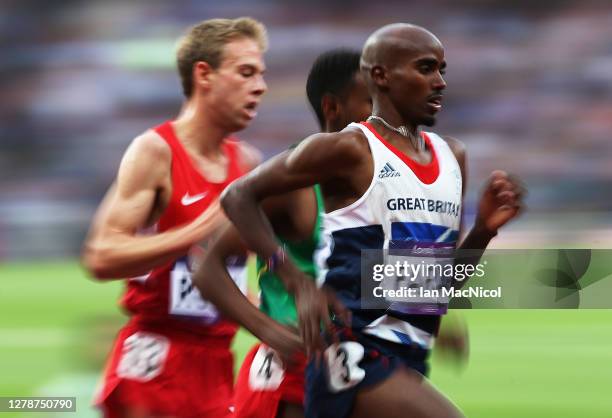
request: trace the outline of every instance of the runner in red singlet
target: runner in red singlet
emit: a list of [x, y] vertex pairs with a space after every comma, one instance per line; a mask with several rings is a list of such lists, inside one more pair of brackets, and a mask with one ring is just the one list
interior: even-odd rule
[[[209, 302], [203, 300], [191, 282], [191, 272], [202, 251], [199, 244], [207, 239], [223, 220], [218, 201], [219, 195], [228, 184], [257, 164], [259, 157], [254, 149], [227, 136], [246, 127], [256, 115], [256, 109], [265, 90], [263, 53], [267, 44], [265, 27], [251, 18], [205, 20], [191, 28], [180, 43], [177, 52], [178, 67], [186, 100], [179, 116], [135, 138], [123, 157], [115, 182], [100, 205], [84, 247], [83, 261], [87, 269], [98, 279], [128, 278], [121, 306], [131, 315], [128, 324], [120, 331], [108, 362], [96, 402], [106, 417], [165, 417], [184, 418], [229, 416], [233, 381], [233, 360], [229, 347], [237, 328], [235, 324], [223, 319]], [[244, 289], [243, 260], [231, 260], [230, 270], [238, 284]]]

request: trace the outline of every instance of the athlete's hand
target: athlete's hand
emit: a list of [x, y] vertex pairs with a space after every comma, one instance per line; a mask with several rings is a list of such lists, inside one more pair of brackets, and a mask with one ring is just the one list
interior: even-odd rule
[[309, 358], [314, 355], [318, 355], [324, 351], [326, 345], [321, 333], [321, 324], [326, 329], [331, 329], [332, 325], [329, 312], [328, 296], [326, 292], [318, 288], [311, 277], [302, 272], [289, 260], [281, 264], [276, 272], [280, 276], [284, 283], [292, 283], [288, 288], [293, 293], [295, 300], [299, 326], [299, 334], [303, 342], [306, 353]]
[[302, 287], [295, 295], [296, 306], [298, 317], [300, 334], [302, 338], [307, 357], [318, 356], [325, 350], [326, 344], [323, 338], [321, 327], [322, 326], [326, 329], [331, 329], [332, 325], [329, 313], [328, 300], [327, 295], [319, 289], [312, 281]]
[[[327, 305], [331, 308], [332, 312], [337, 320], [343, 325], [350, 328], [352, 320], [352, 315], [351, 311], [344, 306], [344, 305], [336, 295], [335, 291], [327, 286], [323, 285], [320, 289], [325, 293], [327, 300]], [[332, 336], [333, 339], [333, 333]]]
[[478, 213], [476, 221], [476, 225], [493, 234], [497, 233], [497, 230], [519, 214], [523, 207], [523, 198], [525, 194], [525, 188], [515, 177], [508, 175], [505, 171], [496, 170], [491, 175], [486, 185], [478, 206]]

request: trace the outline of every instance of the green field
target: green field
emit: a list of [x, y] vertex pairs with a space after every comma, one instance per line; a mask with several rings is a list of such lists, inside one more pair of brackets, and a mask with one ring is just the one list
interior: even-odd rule
[[[545, 417], [564, 418], [569, 417], [612, 418], [612, 310], [474, 310], [461, 312], [469, 327], [471, 351], [469, 362], [461, 366], [438, 356], [434, 357], [432, 381], [462, 408], [468, 417]], [[51, 263], [47, 264], [11, 264], [0, 267], [0, 396], [77, 396], [77, 413], [60, 414], [26, 414], [0, 413], [0, 418], [23, 417], [97, 417], [89, 404], [103, 360], [115, 332], [125, 319], [119, 312], [116, 301], [121, 289], [121, 283], [95, 283], [85, 278], [85, 274], [73, 263]], [[247, 333], [241, 333], [234, 344], [239, 359], [254, 340]]]

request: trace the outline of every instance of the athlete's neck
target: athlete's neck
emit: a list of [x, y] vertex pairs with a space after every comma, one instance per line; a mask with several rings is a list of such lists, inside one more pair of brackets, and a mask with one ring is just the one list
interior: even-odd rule
[[198, 103], [194, 100], [189, 100], [183, 106], [179, 115], [173, 123], [173, 125], [176, 135], [183, 145], [191, 149], [200, 155], [212, 159], [222, 156], [221, 142], [230, 134], [226, 129], [220, 126], [210, 119], [210, 114], [199, 109]]
[[321, 132], [326, 133], [338, 132], [345, 128], [348, 124], [341, 124], [336, 121], [326, 121], [325, 124], [324, 130]]
[[[377, 103], [373, 104], [372, 114], [385, 120], [389, 124], [394, 127], [405, 126], [408, 132], [408, 138], [412, 143], [420, 137], [420, 133], [417, 125], [404, 120], [397, 110], [391, 106], [382, 106]], [[403, 138], [403, 136], [384, 126], [384, 124], [376, 122], [377, 124], [377, 128], [380, 127], [389, 134], [389, 138]]]

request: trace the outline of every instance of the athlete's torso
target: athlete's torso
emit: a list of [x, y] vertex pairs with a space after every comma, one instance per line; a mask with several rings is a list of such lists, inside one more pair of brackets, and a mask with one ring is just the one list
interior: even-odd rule
[[316, 256], [320, 271], [318, 279], [336, 290], [338, 296], [353, 313], [353, 328], [393, 342], [430, 346], [439, 323], [439, 315], [412, 315], [387, 309], [365, 309], [362, 305], [361, 269], [362, 250], [367, 249], [454, 247], [458, 238], [461, 214], [462, 181], [460, 168], [452, 151], [446, 142], [436, 134], [424, 132], [424, 138], [432, 155], [431, 163], [425, 165], [419, 164], [405, 156], [376, 133], [371, 125], [363, 123], [348, 125], [362, 130], [367, 139], [373, 162], [373, 174], [371, 183], [363, 195], [353, 203], [323, 216], [323, 248]]
[[[297, 327], [297, 316], [294, 297], [288, 293], [280, 279], [274, 274], [265, 270], [265, 263], [261, 258], [257, 257], [258, 280], [261, 291], [260, 297], [261, 301], [260, 309], [272, 318], [281, 323]], [[317, 274], [316, 266], [313, 260], [313, 256], [320, 243], [321, 216], [324, 211], [323, 203], [319, 186], [315, 185], [311, 191], [315, 194], [316, 206], [316, 218], [311, 232], [308, 238], [298, 242], [278, 238], [284, 246], [286, 252], [300, 270], [314, 279]]]
[[[168, 327], [190, 333], [214, 336], [232, 336], [238, 328], [235, 324], [223, 319], [211, 303], [202, 299], [198, 291], [191, 283], [191, 273], [196, 268], [195, 263], [201, 258], [203, 249], [194, 245], [189, 253], [165, 265], [156, 268], [144, 276], [130, 279], [127, 283], [127, 289], [121, 304], [138, 321], [155, 326]], [[155, 128], [159, 136], [163, 138], [171, 149], [172, 157], [171, 179], [172, 187], [170, 198], [154, 228], [159, 233], [192, 222], [212, 203], [231, 182], [243, 174], [239, 161], [239, 146], [236, 140], [224, 140], [222, 147], [228, 161], [227, 176], [224, 181], [217, 183], [207, 180], [195, 167], [192, 160], [176, 136], [171, 123], [167, 122]], [[230, 272], [242, 290], [246, 291], [245, 259], [233, 261], [229, 267]]]

